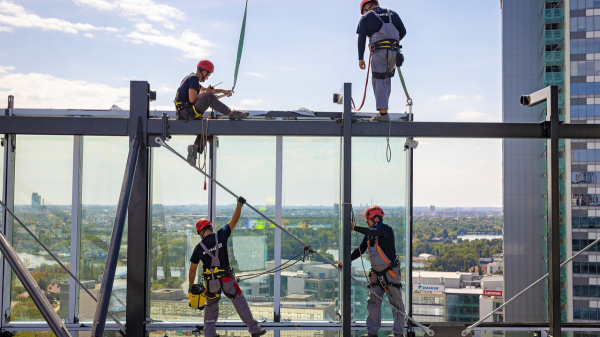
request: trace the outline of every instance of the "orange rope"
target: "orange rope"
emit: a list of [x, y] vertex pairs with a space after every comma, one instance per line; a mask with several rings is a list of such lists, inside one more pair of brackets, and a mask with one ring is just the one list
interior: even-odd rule
[[371, 63], [372, 53], [371, 53], [369, 58], [367, 75], [366, 80], [364, 92], [364, 94], [361, 105], [357, 110], [356, 108], [353, 99], [351, 99], [352, 105], [352, 110], [356, 111], [360, 111], [364, 105], [366, 97], [367, 90], [369, 78]]

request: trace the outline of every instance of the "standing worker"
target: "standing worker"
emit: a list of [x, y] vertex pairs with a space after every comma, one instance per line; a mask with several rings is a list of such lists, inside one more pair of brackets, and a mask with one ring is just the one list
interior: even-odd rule
[[189, 282], [190, 287], [195, 284], [197, 267], [201, 260], [203, 265], [203, 276], [206, 283], [206, 294], [207, 300], [204, 315], [204, 337], [218, 337], [215, 326], [219, 313], [219, 302], [222, 292], [231, 300], [242, 321], [247, 325], [252, 337], [257, 337], [266, 334], [266, 330], [262, 329], [251, 313], [248, 304], [239, 287], [230, 265], [227, 249], [227, 242], [240, 217], [242, 206], [247, 201], [242, 197], [238, 197], [236, 208], [229, 223], [215, 233], [211, 222], [206, 219], [200, 219], [196, 225], [197, 232], [202, 239], [195, 248], [190, 259]]
[[375, 96], [376, 104], [376, 108], [380, 113], [371, 119], [371, 121], [389, 121], [388, 108], [389, 97], [391, 93], [391, 79], [394, 75], [396, 66], [401, 66], [404, 59], [400, 51], [401, 47], [399, 43], [406, 34], [406, 30], [398, 14], [392, 10], [381, 8], [377, 0], [362, 0], [360, 6], [362, 16], [359, 22], [357, 31], [358, 37], [358, 49], [359, 65], [360, 69], [366, 69], [364, 57], [366, 38], [369, 37], [369, 48], [372, 54], [371, 64], [372, 72], [372, 84]]
[[[396, 255], [394, 233], [391, 227], [383, 223], [384, 211], [378, 206], [372, 206], [364, 213], [368, 227], [359, 227], [351, 223], [351, 230], [365, 235], [361, 245], [351, 253], [351, 260], [358, 259], [366, 250], [370, 258], [371, 268], [369, 275], [371, 290], [381, 297], [387, 294], [389, 302], [404, 312], [405, 308], [402, 297], [402, 288], [400, 276], [400, 263]], [[381, 324], [381, 308], [382, 300], [370, 294], [367, 303], [368, 316], [366, 322], [368, 333], [360, 337], [377, 337]], [[393, 332], [389, 337], [401, 337], [404, 333], [404, 316], [393, 309], [393, 317], [394, 321]], [[342, 269], [342, 261], [337, 265]]]
[[[203, 117], [204, 112], [209, 108], [226, 115], [232, 120], [238, 119], [246, 119], [250, 113], [233, 110], [220, 101], [215, 94], [223, 94], [229, 97], [233, 94], [233, 90], [217, 89], [211, 86], [203, 87], [200, 83], [206, 81], [214, 71], [214, 64], [208, 60], [201, 60], [197, 65], [197, 71], [188, 75], [181, 82], [176, 94], [174, 101], [178, 118], [184, 120], [198, 119]], [[205, 140], [199, 135], [196, 139], [193, 145], [188, 146], [188, 154], [187, 159], [196, 166], [197, 153], [203, 150]]]

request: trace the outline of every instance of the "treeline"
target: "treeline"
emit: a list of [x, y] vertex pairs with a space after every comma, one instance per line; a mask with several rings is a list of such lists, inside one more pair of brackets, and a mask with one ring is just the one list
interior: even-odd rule
[[486, 234], [501, 235], [503, 226], [503, 218], [498, 215], [493, 217], [466, 217], [457, 219], [453, 218], [417, 218], [413, 220], [413, 232], [415, 238], [423, 240], [429, 240], [435, 237], [442, 238], [454, 238], [459, 235], [472, 234]]
[[417, 239], [413, 244], [413, 255], [416, 256], [423, 253], [433, 254], [437, 257], [430, 260], [432, 261], [426, 269], [432, 271], [461, 271], [466, 272], [470, 271], [472, 267], [480, 267], [479, 262], [479, 258], [490, 258], [497, 254], [502, 252], [503, 246], [503, 241], [499, 239], [487, 240], [459, 240], [455, 243], [449, 240], [444, 242], [436, 243], [424, 242]]

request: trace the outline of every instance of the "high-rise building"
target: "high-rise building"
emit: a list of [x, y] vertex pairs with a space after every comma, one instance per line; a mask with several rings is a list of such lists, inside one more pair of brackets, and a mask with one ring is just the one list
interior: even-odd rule
[[[504, 0], [502, 9], [503, 33], [503, 122], [540, 122], [547, 119], [545, 106], [527, 108], [519, 106], [519, 96], [533, 92], [550, 85], [559, 85], [559, 100], [560, 120], [575, 124], [600, 124], [600, 1], [586, 0], [554, 1], [532, 1]], [[506, 298], [510, 298], [546, 273], [548, 253], [547, 244], [547, 142], [534, 140], [504, 140], [504, 270]], [[600, 215], [598, 210], [600, 195], [597, 191], [600, 173], [600, 144], [590, 140], [561, 140], [559, 145], [560, 201], [560, 256], [562, 261], [597, 239], [596, 222]], [[600, 320], [600, 314], [597, 303], [600, 293], [596, 286], [598, 272], [598, 253], [594, 251], [578, 257], [572, 263], [561, 269], [561, 315], [563, 321], [587, 322]], [[547, 306], [548, 300], [547, 283], [542, 283], [507, 306], [505, 316], [506, 322], [547, 320]]]
[[32, 194], [31, 203], [31, 207], [34, 208], [39, 208], [42, 204], [41, 197], [42, 196], [35, 192], [33, 193]]

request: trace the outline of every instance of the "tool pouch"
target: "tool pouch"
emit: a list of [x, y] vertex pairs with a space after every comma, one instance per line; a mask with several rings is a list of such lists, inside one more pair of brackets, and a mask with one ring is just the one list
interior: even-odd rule
[[398, 49], [396, 59], [396, 65], [397, 67], [401, 67], [403, 65], [404, 61], [404, 57], [400, 49]]
[[189, 302], [189, 306], [195, 309], [203, 310], [206, 304], [206, 300], [205, 289], [203, 285], [199, 284], [194, 284], [190, 289], [189, 293], [188, 294]]

